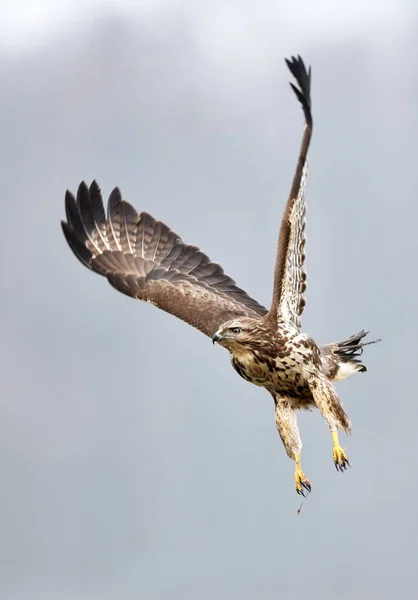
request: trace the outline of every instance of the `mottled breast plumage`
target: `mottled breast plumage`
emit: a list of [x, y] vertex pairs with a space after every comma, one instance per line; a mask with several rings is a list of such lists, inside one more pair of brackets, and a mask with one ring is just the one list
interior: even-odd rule
[[251, 348], [242, 348], [240, 352], [231, 353], [232, 365], [239, 375], [247, 381], [266, 388], [271, 392], [284, 394], [296, 398], [312, 398], [307, 381], [307, 371], [316, 360], [318, 353], [317, 346], [309, 336], [300, 333], [295, 329], [284, 324], [283, 323], [272, 340], [271, 338], [265, 346], [261, 345]]

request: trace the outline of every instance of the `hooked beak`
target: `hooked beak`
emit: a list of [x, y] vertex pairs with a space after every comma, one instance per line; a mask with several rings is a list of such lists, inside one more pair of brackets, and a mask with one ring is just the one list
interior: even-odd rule
[[218, 332], [215, 333], [212, 338], [213, 344], [214, 344], [222, 339], [222, 335]]

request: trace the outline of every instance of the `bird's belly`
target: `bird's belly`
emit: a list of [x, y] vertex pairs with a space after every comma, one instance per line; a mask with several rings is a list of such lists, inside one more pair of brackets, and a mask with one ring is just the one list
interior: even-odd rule
[[267, 388], [271, 392], [285, 394], [291, 397], [310, 397], [311, 395], [304, 372], [304, 367], [303, 360], [295, 356], [288, 356], [284, 358], [279, 357], [262, 359], [254, 355], [250, 355], [247, 357], [232, 357], [232, 363], [238, 374], [246, 380], [256, 385]]

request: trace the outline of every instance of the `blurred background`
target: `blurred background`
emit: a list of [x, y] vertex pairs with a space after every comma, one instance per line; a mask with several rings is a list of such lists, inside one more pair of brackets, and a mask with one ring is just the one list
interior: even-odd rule
[[[0, 26], [1, 290], [0, 505], [0, 596], [2, 600], [235, 599], [391, 599], [411, 593], [415, 586], [418, 490], [415, 464], [417, 296], [416, 159], [418, 76], [416, 67], [418, 12], [415, 0], [347, 1], [271, 0], [21, 1], [2, 0]], [[334, 470], [330, 435], [318, 412], [301, 415], [304, 467], [314, 489], [298, 517], [292, 467], [275, 429], [272, 401], [266, 392], [241, 380], [230, 366], [228, 354], [197, 331], [153, 307], [118, 294], [104, 280], [82, 268], [67, 246], [58, 223], [64, 216], [64, 192], [96, 177], [106, 197], [117, 184], [128, 201], [167, 223], [188, 242], [199, 245], [261, 303], [269, 306], [278, 229], [293, 173], [303, 125], [303, 115], [289, 87], [284, 57], [298, 53], [313, 67], [314, 130], [308, 187], [307, 302], [303, 326], [320, 344], [338, 340], [365, 328], [385, 341], [364, 353], [369, 372], [337, 386], [353, 424], [353, 436], [343, 438], [353, 467], [343, 476]]]

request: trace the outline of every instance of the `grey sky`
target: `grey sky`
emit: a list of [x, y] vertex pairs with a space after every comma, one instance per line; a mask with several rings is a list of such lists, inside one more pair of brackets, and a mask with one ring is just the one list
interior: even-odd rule
[[[0, 54], [2, 235], [1, 324], [0, 470], [3, 482], [0, 498], [0, 595], [3, 600], [236, 599], [392, 599], [415, 591], [417, 522], [414, 426], [418, 413], [414, 383], [417, 329], [416, 149], [418, 78], [415, 66], [417, 17], [413, 2], [345, 3], [337, 12], [331, 0], [318, 2], [318, 13], [307, 0], [283, 2], [151, 2], [139, 11], [127, 3], [82, 3], [72, 0], [59, 13], [46, 1], [33, 17], [26, 2], [7, 3]], [[240, 379], [230, 366], [228, 355], [200, 333], [151, 306], [128, 299], [76, 262], [60, 231], [65, 189], [96, 178], [105, 196], [118, 184], [127, 200], [170, 225], [188, 242], [197, 244], [264, 305], [270, 301], [277, 233], [300, 141], [303, 117], [290, 89], [283, 57], [299, 52], [313, 68], [314, 133], [308, 186], [307, 301], [303, 327], [320, 343], [335, 341], [365, 328], [385, 341], [364, 353], [369, 372], [337, 386], [354, 426], [346, 445], [353, 468], [343, 475], [334, 472], [330, 434], [317, 412], [300, 415], [305, 469], [314, 489], [298, 518], [292, 468], [276, 432], [270, 396]]]

